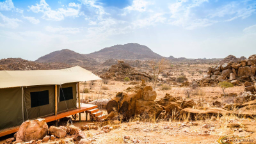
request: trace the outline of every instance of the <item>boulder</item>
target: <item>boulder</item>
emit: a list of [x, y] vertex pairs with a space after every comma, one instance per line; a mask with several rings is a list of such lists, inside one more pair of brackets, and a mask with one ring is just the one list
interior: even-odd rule
[[37, 119], [35, 120], [28, 120], [24, 122], [23, 122], [18, 131], [16, 137], [16, 142], [27, 142], [33, 140], [37, 140], [41, 139], [47, 135], [48, 130], [48, 126], [44, 119]]
[[234, 85], [238, 85], [239, 83], [239, 81], [237, 80], [233, 80], [230, 82]]
[[181, 107], [182, 109], [187, 108], [191, 108], [196, 105], [194, 101], [193, 100], [189, 100], [187, 101], [183, 101], [181, 105]]
[[139, 115], [143, 115], [144, 114], [153, 116], [157, 117], [161, 112], [164, 109], [159, 105], [157, 104], [153, 101], [147, 101], [141, 100], [137, 100], [136, 103], [135, 114]]
[[231, 68], [231, 65], [228, 63], [223, 63], [225, 64], [221, 65], [221, 69], [222, 71], [227, 69]]
[[91, 144], [91, 142], [87, 139], [81, 139], [78, 144]]
[[81, 129], [73, 125], [71, 125], [68, 127], [70, 130], [69, 134], [72, 135], [78, 134], [81, 130]]
[[215, 70], [214, 75], [221, 75], [221, 72], [220, 71], [216, 71]]
[[42, 140], [42, 142], [48, 142], [50, 140], [50, 136], [45, 136]]
[[242, 64], [234, 63], [233, 63], [232, 66], [232, 68], [237, 69], [242, 66], [240, 65]]
[[50, 134], [55, 136], [56, 137], [61, 138], [65, 137], [67, 133], [66, 130], [63, 129], [59, 127], [52, 126], [49, 128], [49, 132]]
[[230, 73], [230, 80], [235, 80], [236, 78], [235, 74], [234, 73]]
[[245, 60], [244, 60], [240, 62], [242, 67], [245, 67], [247, 65], [247, 61]]
[[150, 101], [154, 101], [155, 100], [157, 95], [155, 90], [154, 92], [153, 89], [151, 86], [145, 86], [143, 90], [143, 97], [142, 95], [143, 100]]
[[247, 66], [243, 67], [239, 67], [238, 71], [238, 75], [239, 77], [246, 76], [250, 76], [252, 73], [251, 68]]
[[256, 74], [256, 66], [251, 66], [251, 73], [254, 77]]
[[246, 81], [244, 84], [245, 87], [252, 86], [254, 84], [251, 82]]
[[245, 87], [245, 91], [247, 91], [254, 92], [255, 90], [254, 86], [253, 85], [251, 86]]
[[255, 64], [256, 64], [256, 54], [252, 55], [247, 59], [250, 60]]
[[230, 76], [230, 73], [233, 72], [229, 69], [224, 70], [222, 71], [222, 75], [223, 79], [225, 79]]
[[158, 101], [157, 102], [159, 105], [166, 106], [171, 102], [175, 102], [178, 100], [176, 98], [167, 93], [166, 93], [165, 97], [161, 99]]

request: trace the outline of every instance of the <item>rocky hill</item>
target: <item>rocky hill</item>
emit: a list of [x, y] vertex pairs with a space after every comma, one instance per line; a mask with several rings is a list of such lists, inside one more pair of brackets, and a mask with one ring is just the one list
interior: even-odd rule
[[47, 63], [51, 62], [64, 63], [68, 64], [72, 66], [74, 66], [78, 65], [84, 67], [89, 67], [94, 66], [99, 64], [98, 62], [93, 59], [88, 57], [85, 55], [77, 53], [71, 50], [65, 49], [59, 51], [55, 51], [51, 53], [41, 57], [40, 58], [36, 60], [36, 62], [40, 62]]
[[105, 48], [101, 50], [87, 55], [88, 56], [94, 58], [95, 58], [99, 61], [104, 60], [104, 61], [108, 59], [134, 59], [132, 60], [139, 59], [158, 59], [163, 57], [158, 54], [154, 53], [151, 49], [146, 46], [134, 43], [127, 43], [129, 44], [120, 45], [116, 45], [111, 47]]
[[0, 70], [42, 70], [57, 69], [61, 69], [71, 67], [70, 65], [62, 63], [42, 63], [30, 61], [19, 58], [9, 58], [7, 59], [1, 59], [0, 62]]

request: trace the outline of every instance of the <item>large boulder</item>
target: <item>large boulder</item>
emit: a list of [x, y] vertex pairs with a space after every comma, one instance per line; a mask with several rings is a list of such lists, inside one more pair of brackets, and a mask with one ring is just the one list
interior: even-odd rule
[[238, 70], [238, 75], [239, 77], [246, 76], [250, 76], [252, 73], [251, 68], [247, 66], [243, 67], [240, 67]]
[[256, 54], [252, 55], [247, 59], [250, 60], [255, 64], [256, 64]]
[[24, 122], [23, 122], [18, 131], [16, 135], [16, 142], [27, 142], [32, 140], [36, 140], [43, 139], [47, 134], [48, 130], [48, 126], [44, 119], [37, 119], [35, 120], [28, 120]]
[[65, 137], [67, 133], [66, 130], [60, 127], [51, 126], [49, 129], [49, 133], [52, 135], [57, 136], [55, 137], [61, 138]]
[[156, 92], [156, 90], [155, 92], [151, 86], [145, 86], [143, 90], [143, 95], [142, 96], [143, 100], [150, 101], [154, 101], [155, 100], [157, 95]]
[[230, 76], [230, 73], [233, 72], [229, 69], [224, 70], [222, 71], [222, 75], [223, 79], [225, 79]]
[[157, 104], [153, 101], [146, 101], [142, 100], [138, 100], [136, 101], [136, 105], [135, 114], [138, 115], [144, 115], [144, 114], [153, 116], [157, 117], [161, 112], [164, 109], [159, 105]]

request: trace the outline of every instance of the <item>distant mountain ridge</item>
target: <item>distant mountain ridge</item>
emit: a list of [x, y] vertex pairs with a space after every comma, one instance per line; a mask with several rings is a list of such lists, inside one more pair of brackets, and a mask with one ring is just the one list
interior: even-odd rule
[[105, 48], [93, 53], [89, 54], [86, 55], [89, 57], [103, 60], [112, 59], [128, 59], [132, 60], [139, 59], [137, 60], [148, 59], [158, 59], [163, 58], [162, 56], [154, 52], [149, 48], [146, 46], [135, 43], [129, 43], [127, 44], [121, 45], [117, 45], [110, 47]]
[[67, 49], [62, 49], [64, 50], [55, 51], [51, 53], [41, 57], [35, 61], [38, 62], [49, 63], [51, 62], [66, 63], [73, 66], [75, 65], [79, 65], [85, 67], [93, 66], [94, 65], [98, 65], [99, 63], [93, 59], [90, 58], [82, 54], [80, 54], [71, 50]]

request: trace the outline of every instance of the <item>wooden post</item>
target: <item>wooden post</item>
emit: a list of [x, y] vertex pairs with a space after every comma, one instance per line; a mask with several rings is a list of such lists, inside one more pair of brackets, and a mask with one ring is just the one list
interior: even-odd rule
[[[55, 115], [57, 118], [57, 104], [58, 100], [57, 95], [57, 85], [55, 85]], [[57, 119], [56, 121], [56, 127], [57, 125]]]
[[23, 123], [24, 121], [24, 90], [22, 86], [22, 113]]
[[[79, 109], [81, 109], [80, 100], [80, 86], [78, 81], [77, 85], [78, 99], [78, 105]], [[81, 121], [81, 113], [79, 113], [79, 121]]]

